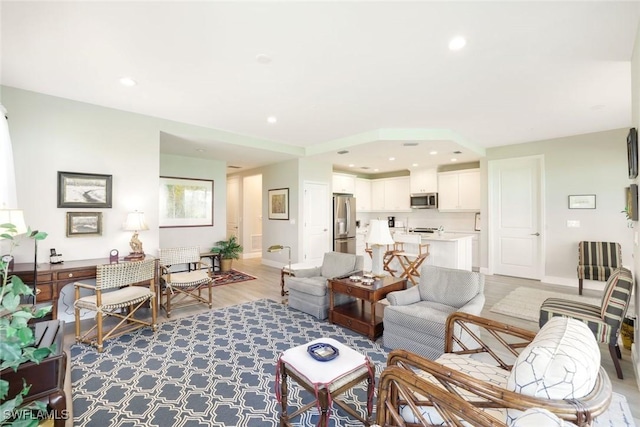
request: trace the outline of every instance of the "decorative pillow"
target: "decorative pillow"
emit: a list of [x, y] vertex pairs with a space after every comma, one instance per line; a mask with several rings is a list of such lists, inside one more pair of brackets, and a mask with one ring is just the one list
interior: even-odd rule
[[[600, 367], [600, 350], [593, 334], [584, 322], [564, 317], [554, 317], [542, 327], [534, 339], [521, 353], [515, 362], [507, 382], [507, 389], [529, 396], [550, 399], [579, 399], [591, 392], [595, 384]], [[521, 413], [518, 411], [508, 410], [508, 418], [512, 419]]]

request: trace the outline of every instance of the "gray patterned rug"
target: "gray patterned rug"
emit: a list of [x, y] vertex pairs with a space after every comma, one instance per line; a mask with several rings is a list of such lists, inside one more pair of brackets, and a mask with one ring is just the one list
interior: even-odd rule
[[[259, 301], [215, 310], [199, 315], [163, 323], [155, 335], [148, 328], [107, 342], [102, 354], [85, 345], [73, 345], [70, 349], [74, 426], [100, 427], [185, 426], [277, 426], [280, 409], [275, 396], [276, 361], [284, 350], [323, 337], [331, 337], [369, 356], [376, 367], [376, 378], [386, 363], [387, 351], [364, 337], [269, 300]], [[344, 400], [365, 410], [366, 390], [364, 383], [344, 395]], [[289, 391], [290, 409], [312, 400], [309, 394], [290, 384]], [[331, 426], [352, 426], [361, 425], [334, 405]], [[294, 420], [304, 426], [316, 425], [317, 413], [314, 409]]]
[[[147, 328], [106, 342], [104, 352], [100, 354], [86, 345], [73, 345], [70, 350], [74, 422], [75, 427], [116, 427], [277, 426], [280, 409], [275, 396], [276, 359], [284, 350], [323, 337], [334, 338], [369, 356], [376, 367], [376, 382], [386, 362], [387, 351], [364, 337], [269, 300], [259, 301], [213, 310], [204, 314], [162, 323], [155, 335]], [[634, 422], [625, 397], [615, 392], [610, 409], [596, 420], [595, 426], [633, 426]], [[330, 426], [361, 426], [334, 404]], [[364, 409], [366, 391], [364, 383], [343, 396], [348, 403]], [[310, 395], [291, 384], [289, 390], [289, 404], [296, 407], [312, 400]], [[311, 411], [294, 420], [297, 426], [316, 426], [317, 412]]]

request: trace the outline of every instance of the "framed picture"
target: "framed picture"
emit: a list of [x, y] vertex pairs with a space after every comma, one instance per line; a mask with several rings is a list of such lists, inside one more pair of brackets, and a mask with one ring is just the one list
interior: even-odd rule
[[91, 236], [98, 236], [102, 235], [102, 212], [67, 212], [66, 217], [66, 237]]
[[637, 184], [631, 184], [630, 187], [626, 187], [626, 206], [625, 211], [627, 215], [627, 219], [634, 221], [638, 221], [639, 217], [638, 208], [638, 188]]
[[160, 195], [159, 224], [160, 228], [179, 227], [196, 227], [213, 226], [213, 191], [214, 181], [188, 178], [170, 177], [160, 177]]
[[58, 183], [57, 208], [112, 208], [112, 175], [90, 174], [58, 171]]
[[596, 209], [596, 195], [569, 195], [569, 209]]
[[476, 231], [480, 231], [481, 218], [480, 213], [476, 213], [475, 216], [475, 225], [474, 230]]
[[274, 220], [289, 220], [289, 188], [283, 188], [281, 189], [276, 189], [268, 190], [268, 218]]

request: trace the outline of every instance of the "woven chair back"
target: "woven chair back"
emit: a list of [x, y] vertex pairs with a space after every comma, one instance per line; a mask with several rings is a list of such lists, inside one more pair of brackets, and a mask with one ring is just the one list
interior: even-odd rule
[[155, 259], [151, 259], [133, 262], [124, 262], [113, 264], [106, 264], [97, 266], [96, 283], [96, 289], [100, 290], [112, 288], [117, 288], [135, 283], [152, 280], [155, 276]]
[[200, 261], [200, 249], [196, 246], [191, 247], [165, 248], [159, 250], [160, 263], [164, 266], [192, 263]]

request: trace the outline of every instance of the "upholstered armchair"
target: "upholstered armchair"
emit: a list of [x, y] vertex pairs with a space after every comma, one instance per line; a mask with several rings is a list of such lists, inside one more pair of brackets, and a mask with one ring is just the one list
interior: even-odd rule
[[[477, 316], [455, 312], [448, 318], [446, 326], [445, 354], [434, 361], [405, 350], [392, 350], [378, 384], [377, 423], [381, 426], [431, 426], [435, 425], [456, 426], [464, 425], [483, 426], [540, 426], [565, 425], [557, 419], [580, 426], [591, 425], [595, 417], [606, 411], [611, 401], [612, 387], [609, 378], [600, 365], [600, 352], [596, 341], [586, 325], [571, 318], [554, 318], [537, 333]], [[457, 331], [466, 331], [473, 339], [465, 344]]]
[[434, 360], [444, 352], [445, 321], [451, 313], [458, 311], [476, 315], [480, 314], [485, 303], [484, 290], [484, 275], [474, 272], [426, 265], [421, 268], [419, 285], [400, 291], [392, 292], [387, 295], [388, 305], [385, 309], [383, 321], [384, 325], [383, 340], [384, 346], [393, 349], [402, 348]]
[[[293, 270], [291, 276], [285, 278], [285, 284], [289, 290], [289, 306], [293, 308], [312, 315], [321, 320], [328, 318], [329, 298], [328, 279], [339, 277], [345, 277], [362, 272], [364, 259], [359, 255], [334, 252], [329, 252], [324, 255], [322, 266]], [[348, 295], [336, 294], [334, 303], [338, 305], [349, 302], [351, 299]]]
[[602, 281], [606, 281], [614, 270], [622, 266], [622, 258], [621, 247], [620, 243], [610, 242], [580, 241], [578, 247], [578, 260], [577, 273], [579, 285], [579, 295], [582, 295], [583, 289], [583, 279]]

